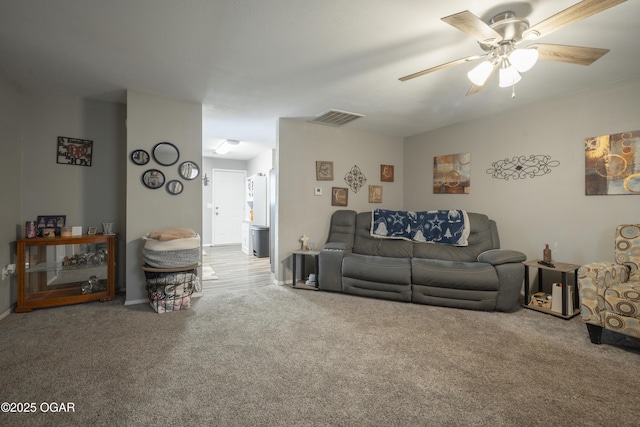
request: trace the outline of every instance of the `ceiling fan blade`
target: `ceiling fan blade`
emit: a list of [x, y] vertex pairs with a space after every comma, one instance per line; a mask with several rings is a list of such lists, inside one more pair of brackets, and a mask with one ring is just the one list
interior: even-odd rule
[[478, 41], [484, 44], [490, 44], [494, 45], [502, 40], [502, 36], [470, 11], [466, 10], [446, 17], [441, 18], [441, 20], [473, 37]]
[[544, 44], [535, 44], [528, 47], [529, 48], [537, 48], [540, 60], [548, 60], [583, 65], [590, 65], [609, 51], [609, 49], [594, 48], [566, 45]]
[[466, 96], [472, 95], [481, 92], [487, 86], [487, 82], [489, 82], [497, 70], [499, 66], [500, 65], [496, 62], [491, 72], [487, 78], [484, 85], [480, 86], [473, 84], [471, 86], [466, 94]]
[[467, 62], [475, 60], [487, 55], [486, 53], [482, 55], [475, 55], [463, 58], [446, 63], [427, 69], [418, 72], [399, 78], [400, 81], [406, 81], [423, 75], [437, 71], [442, 69], [461, 64]]
[[566, 26], [573, 24], [588, 17], [603, 11], [626, 1], [627, 0], [584, 0], [534, 25], [524, 32], [522, 38], [528, 39], [538, 38], [551, 33]]

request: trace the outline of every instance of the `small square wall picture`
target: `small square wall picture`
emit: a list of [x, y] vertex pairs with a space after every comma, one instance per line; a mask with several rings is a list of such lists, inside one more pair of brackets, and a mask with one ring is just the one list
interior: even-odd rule
[[383, 201], [383, 187], [379, 185], [370, 185], [369, 188], [369, 203], [382, 203]]
[[349, 188], [333, 187], [332, 186], [331, 201], [332, 206], [348, 206], [348, 194]]
[[640, 195], [640, 131], [631, 131], [621, 133], [585, 138], [585, 195]]
[[394, 182], [394, 165], [381, 165], [380, 167], [381, 171], [381, 175], [380, 180], [383, 182]]
[[433, 194], [470, 194], [470, 178], [471, 156], [470, 152], [455, 154], [439, 156], [434, 157], [433, 176]]
[[316, 180], [321, 181], [332, 181], [334, 178], [333, 161], [316, 161]]

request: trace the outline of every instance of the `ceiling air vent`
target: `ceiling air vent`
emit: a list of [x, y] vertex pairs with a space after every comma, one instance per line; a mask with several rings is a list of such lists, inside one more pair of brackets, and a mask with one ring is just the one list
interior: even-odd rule
[[341, 126], [352, 121], [365, 116], [361, 114], [354, 113], [331, 109], [310, 121], [310, 122], [332, 126]]

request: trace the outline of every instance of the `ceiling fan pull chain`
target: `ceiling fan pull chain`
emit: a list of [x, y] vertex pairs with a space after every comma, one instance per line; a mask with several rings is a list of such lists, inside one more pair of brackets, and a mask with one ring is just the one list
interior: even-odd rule
[[512, 87], [512, 96], [511, 96], [513, 100], [516, 96], [515, 91], [515, 84], [513, 84]]

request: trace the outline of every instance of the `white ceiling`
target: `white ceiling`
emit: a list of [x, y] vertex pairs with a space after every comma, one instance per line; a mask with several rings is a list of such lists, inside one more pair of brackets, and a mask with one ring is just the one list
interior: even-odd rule
[[465, 74], [475, 63], [460, 65], [401, 83], [398, 78], [435, 65], [483, 52], [471, 37], [443, 22], [439, 18], [468, 9], [485, 21], [498, 12], [510, 9], [529, 19], [532, 25], [576, 3], [578, 0], [535, 0], [512, 3], [487, 0], [163, 0], [2, 0], [0, 10], [0, 72], [22, 87], [33, 90], [124, 102], [125, 89], [203, 104], [204, 117], [203, 144], [205, 156], [224, 138], [241, 140], [243, 149], [224, 157], [243, 160], [275, 146], [277, 118], [282, 117], [308, 119], [333, 108], [367, 115], [344, 126], [348, 128], [404, 137], [505, 110], [512, 107], [640, 75], [640, 0], [631, 0], [544, 37], [538, 42], [607, 48], [612, 51], [590, 66], [541, 61], [516, 84], [516, 99], [511, 99], [511, 89], [499, 89], [494, 79], [482, 93], [465, 97], [469, 84]]

